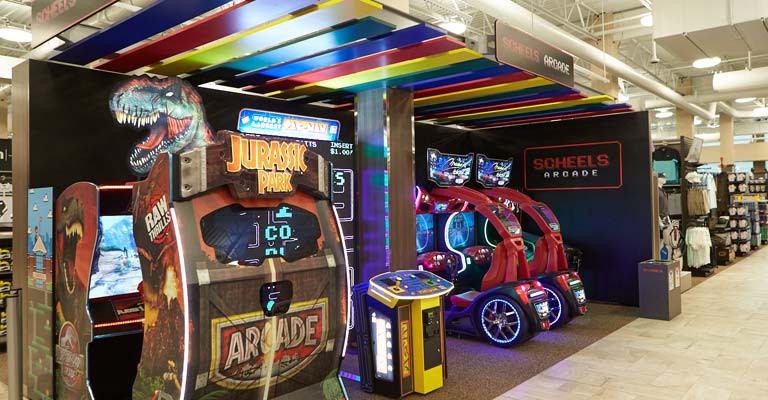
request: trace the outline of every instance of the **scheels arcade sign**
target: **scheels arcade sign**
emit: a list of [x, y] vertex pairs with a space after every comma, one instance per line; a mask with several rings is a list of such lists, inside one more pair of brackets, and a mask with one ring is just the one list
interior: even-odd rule
[[618, 189], [623, 185], [622, 146], [618, 141], [607, 142], [575, 144], [528, 148], [524, 152], [524, 171], [525, 189], [533, 191], [552, 190]]

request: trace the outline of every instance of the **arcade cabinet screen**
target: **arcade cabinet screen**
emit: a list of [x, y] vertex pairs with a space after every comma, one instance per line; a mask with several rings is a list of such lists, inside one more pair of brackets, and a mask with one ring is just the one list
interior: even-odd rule
[[450, 247], [458, 250], [475, 245], [475, 223], [474, 212], [458, 212], [460, 213], [451, 214], [448, 218], [446, 230], [446, 240]]
[[434, 215], [430, 214], [416, 214], [416, 249], [418, 254], [434, 251], [435, 247], [434, 236]]
[[213, 211], [201, 219], [202, 236], [205, 243], [214, 249], [217, 261], [224, 264], [234, 264], [250, 266], [260, 266], [266, 258], [279, 257], [291, 262], [316, 254], [319, 248], [317, 242], [321, 234], [318, 218], [311, 212], [295, 206], [283, 203], [273, 208], [246, 208], [239, 204], [235, 204]]
[[477, 164], [476, 181], [485, 187], [489, 188], [506, 186], [510, 180], [511, 170], [513, 161], [512, 157], [506, 160], [489, 158], [481, 154], [477, 154]]
[[472, 164], [474, 157], [473, 152], [466, 155], [445, 154], [435, 149], [428, 149], [428, 153], [427, 157], [429, 174], [429, 180], [442, 187], [463, 185], [467, 183], [471, 177]]
[[115, 216], [100, 216], [101, 237], [98, 246], [96, 261], [92, 271], [89, 298], [97, 298], [138, 292], [138, 284], [142, 281], [142, 273], [138, 254], [133, 234], [133, 217], [129, 215], [119, 215]]

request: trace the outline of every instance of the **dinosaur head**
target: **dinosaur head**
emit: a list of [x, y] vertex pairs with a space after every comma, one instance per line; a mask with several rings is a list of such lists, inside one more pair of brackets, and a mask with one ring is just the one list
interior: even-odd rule
[[67, 288], [70, 293], [74, 290], [76, 279], [75, 263], [77, 254], [77, 247], [83, 237], [84, 215], [84, 211], [83, 204], [75, 197], [63, 199], [61, 214], [56, 224], [57, 226], [57, 231], [64, 234], [61, 254], [59, 254], [59, 263], [62, 269], [59, 273], [63, 275]]
[[160, 78], [141, 76], [132, 79], [118, 86], [111, 95], [109, 105], [113, 116], [120, 124], [130, 126], [138, 130], [149, 129], [145, 138], [135, 145], [129, 155], [129, 167], [138, 174], [147, 174], [160, 152], [176, 152], [212, 142], [212, 131], [206, 121], [201, 97], [190, 84], [176, 77]]

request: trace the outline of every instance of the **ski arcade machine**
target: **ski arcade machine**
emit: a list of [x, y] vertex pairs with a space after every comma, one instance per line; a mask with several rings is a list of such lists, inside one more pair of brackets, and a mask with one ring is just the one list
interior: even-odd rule
[[[450, 307], [446, 312], [446, 332], [479, 336], [498, 346], [507, 347], [526, 341], [536, 333], [549, 328], [549, 311], [545, 293], [540, 283], [529, 276], [520, 225], [511, 210], [499, 203], [495, 203], [481, 193], [463, 186], [471, 177], [473, 153], [465, 156], [444, 154], [434, 149], [428, 149], [428, 166], [429, 180], [436, 186], [428, 192], [417, 187], [416, 207], [422, 214], [431, 213], [435, 218], [436, 247], [441, 251], [453, 255], [459, 262], [454, 273], [452, 268], [433, 269], [454, 280], [456, 288], [450, 298]], [[487, 218], [502, 239], [495, 249], [477, 245], [476, 225], [479, 217]]]
[[131, 186], [97, 186], [91, 183], [78, 182], [65, 189], [55, 202], [55, 331], [56, 335], [55, 368], [56, 399], [131, 399], [131, 387], [135, 378], [141, 352], [144, 315], [143, 301], [140, 291], [142, 276], [138, 253], [133, 238], [133, 218], [130, 212]]
[[519, 191], [504, 187], [498, 187], [483, 190], [490, 197], [515, 204], [534, 221], [543, 234], [535, 243], [535, 247], [533, 260], [529, 263], [531, 275], [536, 277], [542, 284], [547, 292], [550, 306], [550, 320], [552, 328], [556, 328], [568, 323], [572, 318], [583, 315], [587, 312], [587, 303], [583, 284], [577, 272], [569, 269], [565, 248], [560, 230], [560, 224], [551, 209], [545, 204], [534, 200]]
[[216, 143], [174, 155], [160, 154], [146, 180], [135, 184], [133, 195], [134, 232], [143, 271], [145, 308], [144, 339], [139, 369], [133, 388], [133, 399], [309, 399], [341, 399], [347, 397], [337, 373], [347, 338], [348, 304], [348, 275], [340, 228], [329, 196], [330, 166], [321, 156], [309, 151], [303, 143], [273, 137], [245, 135], [224, 131], [217, 133]]

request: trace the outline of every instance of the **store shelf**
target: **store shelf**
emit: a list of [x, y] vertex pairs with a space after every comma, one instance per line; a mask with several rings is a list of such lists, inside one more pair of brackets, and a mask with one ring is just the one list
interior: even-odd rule
[[9, 231], [0, 231], [0, 240], [11, 239], [13, 238], [13, 232]]

